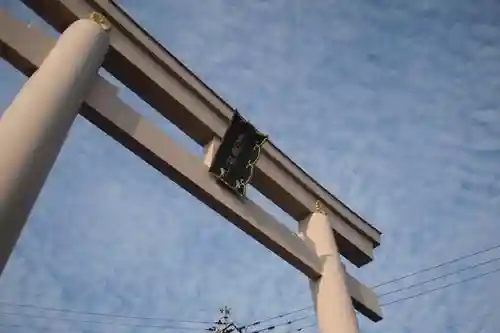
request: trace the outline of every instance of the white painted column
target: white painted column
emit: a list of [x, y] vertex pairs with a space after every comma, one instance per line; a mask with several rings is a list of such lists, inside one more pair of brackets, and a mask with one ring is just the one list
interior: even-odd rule
[[318, 208], [310, 217], [299, 223], [299, 236], [314, 249], [321, 260], [323, 264], [322, 277], [315, 281], [311, 281], [310, 284], [316, 312], [318, 325], [321, 333], [358, 333], [357, 320], [349, 293], [346, 284], [344, 268], [340, 260], [340, 255], [334, 237], [329, 219], [325, 212]]
[[94, 13], [91, 18], [77, 21], [67, 28], [40, 67], [30, 78], [15, 98], [0, 120], [0, 274], [1, 274], [27, 220], [36, 200], [64, 142], [70, 128], [87, 94], [95, 79], [109, 46], [108, 26], [101, 15]]

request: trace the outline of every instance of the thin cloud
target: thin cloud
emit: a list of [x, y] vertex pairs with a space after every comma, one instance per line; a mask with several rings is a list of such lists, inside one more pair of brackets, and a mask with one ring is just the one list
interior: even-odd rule
[[[332, 2], [275, 1], [205, 2], [152, 1], [146, 6], [140, 1], [126, 0], [118, 2], [168, 48], [318, 180], [383, 232], [382, 245], [376, 250], [374, 262], [360, 269], [348, 264], [349, 272], [370, 285], [495, 244], [500, 228], [498, 223], [500, 190], [499, 72], [499, 3], [487, 0], [471, 3], [453, 1], [373, 4], [343, 0]], [[219, 307], [226, 304], [233, 308], [236, 320], [245, 323], [312, 304], [307, 280], [299, 273], [79, 117], [0, 282], [0, 299], [75, 309], [204, 320], [217, 317]], [[385, 320], [375, 325], [360, 317], [362, 332], [455, 332], [458, 326], [473, 331], [491, 307], [498, 307], [494, 276], [424, 296], [384, 309]], [[202, 151], [160, 118], [121, 85], [120, 96], [194, 153]], [[0, 106], [6, 106], [25, 80], [2, 62], [0, 69]], [[22, 18], [34, 16], [17, 4], [14, 11]], [[253, 194], [253, 199], [269, 208], [265, 199]], [[494, 317], [484, 331], [500, 323]], [[269, 209], [275, 215], [285, 219], [279, 210]], [[285, 223], [294, 229], [293, 220]]]

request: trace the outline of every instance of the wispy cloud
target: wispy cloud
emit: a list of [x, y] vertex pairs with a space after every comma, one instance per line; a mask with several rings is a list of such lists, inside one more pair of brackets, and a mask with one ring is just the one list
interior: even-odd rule
[[[458, 2], [449, 0], [409, 2], [389, 1], [370, 2], [354, 1], [222, 1], [196, 2], [123, 0], [118, 2], [197, 74], [254, 123], [299, 164], [384, 233], [375, 261], [362, 269], [348, 268], [368, 286], [496, 243], [500, 229], [500, 132], [499, 67], [500, 5], [495, 1]], [[212, 318], [223, 303], [233, 307], [237, 320], [248, 322], [311, 304], [307, 281], [300, 274], [183, 191], [79, 117], [0, 282], [0, 299], [67, 308], [146, 315], [200, 319]], [[360, 318], [363, 332], [474, 332], [490, 309], [499, 306], [495, 275], [385, 308], [385, 320], [377, 325]], [[200, 149], [122, 86], [119, 95], [194, 153]], [[0, 62], [0, 107], [5, 108], [25, 79]], [[34, 16], [15, 2], [11, 9], [26, 20]], [[487, 318], [486, 333], [500, 324], [495, 316]], [[82, 324], [77, 327], [99, 331], [98, 325]], [[1, 322], [21, 322], [7, 316], [0, 316]], [[254, 194], [253, 198], [267, 206], [265, 200]], [[455, 276], [445, 280], [443, 284], [459, 279]]]

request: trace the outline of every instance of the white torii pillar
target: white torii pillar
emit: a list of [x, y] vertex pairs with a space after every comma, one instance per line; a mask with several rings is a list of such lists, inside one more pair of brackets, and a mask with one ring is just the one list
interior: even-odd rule
[[25, 224], [37, 198], [59, 153], [72, 124], [97, 75], [109, 47], [109, 26], [102, 15], [93, 12], [89, 19], [82, 19], [75, 22], [67, 28], [40, 67], [29, 79], [0, 119], [0, 276]]
[[299, 236], [314, 249], [316, 253], [321, 260], [323, 265], [321, 278], [315, 281], [310, 281], [310, 285], [316, 312], [318, 326], [321, 333], [359, 333], [356, 317], [350, 296], [347, 288], [344, 267], [340, 260], [340, 256], [328, 216], [319, 203], [317, 203], [316, 212], [311, 214], [308, 218], [299, 223]]

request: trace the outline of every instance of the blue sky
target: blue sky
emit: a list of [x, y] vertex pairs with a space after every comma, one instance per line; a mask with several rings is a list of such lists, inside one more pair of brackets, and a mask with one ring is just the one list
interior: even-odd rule
[[[500, 3], [494, 0], [374, 1], [363, 0], [181, 1], [144, 1], [123, 0], [117, 1], [164, 45], [314, 177], [384, 233], [375, 261], [360, 269], [349, 266], [349, 271], [369, 286], [500, 242], [500, 125]], [[312, 304], [306, 278], [82, 119], [78, 118], [0, 281], [0, 301], [80, 310], [210, 321], [224, 303], [233, 308], [235, 318], [242, 324]], [[361, 332], [491, 333], [500, 323], [494, 311], [500, 307], [499, 275], [492, 276], [384, 308], [385, 319], [376, 325], [360, 317]], [[159, 332], [163, 330], [28, 318], [0, 314], [0, 322], [49, 328], [57, 332]], [[189, 150], [201, 156], [201, 149], [131, 93], [121, 86], [120, 96]], [[0, 111], [5, 109], [26, 79], [6, 63], [0, 61]], [[477, 270], [382, 299], [386, 302], [498, 267], [498, 263]], [[21, 19], [43, 25], [16, 0], [5, 0], [0, 3]], [[294, 222], [253, 191], [250, 195], [294, 229]], [[55, 317], [64, 315], [0, 305], [0, 312], [16, 312]], [[417, 277], [422, 279], [459, 268], [463, 263]], [[0, 332], [38, 332], [44, 330], [0, 327]], [[500, 256], [498, 251], [470, 259], [469, 263]], [[389, 287], [394, 289], [419, 280], [415, 277]], [[165, 321], [128, 321], [122, 323], [165, 324]], [[311, 320], [296, 322], [294, 328], [308, 324]], [[303, 312], [289, 317], [299, 317], [311, 312]], [[85, 321], [96, 317], [77, 316]]]

